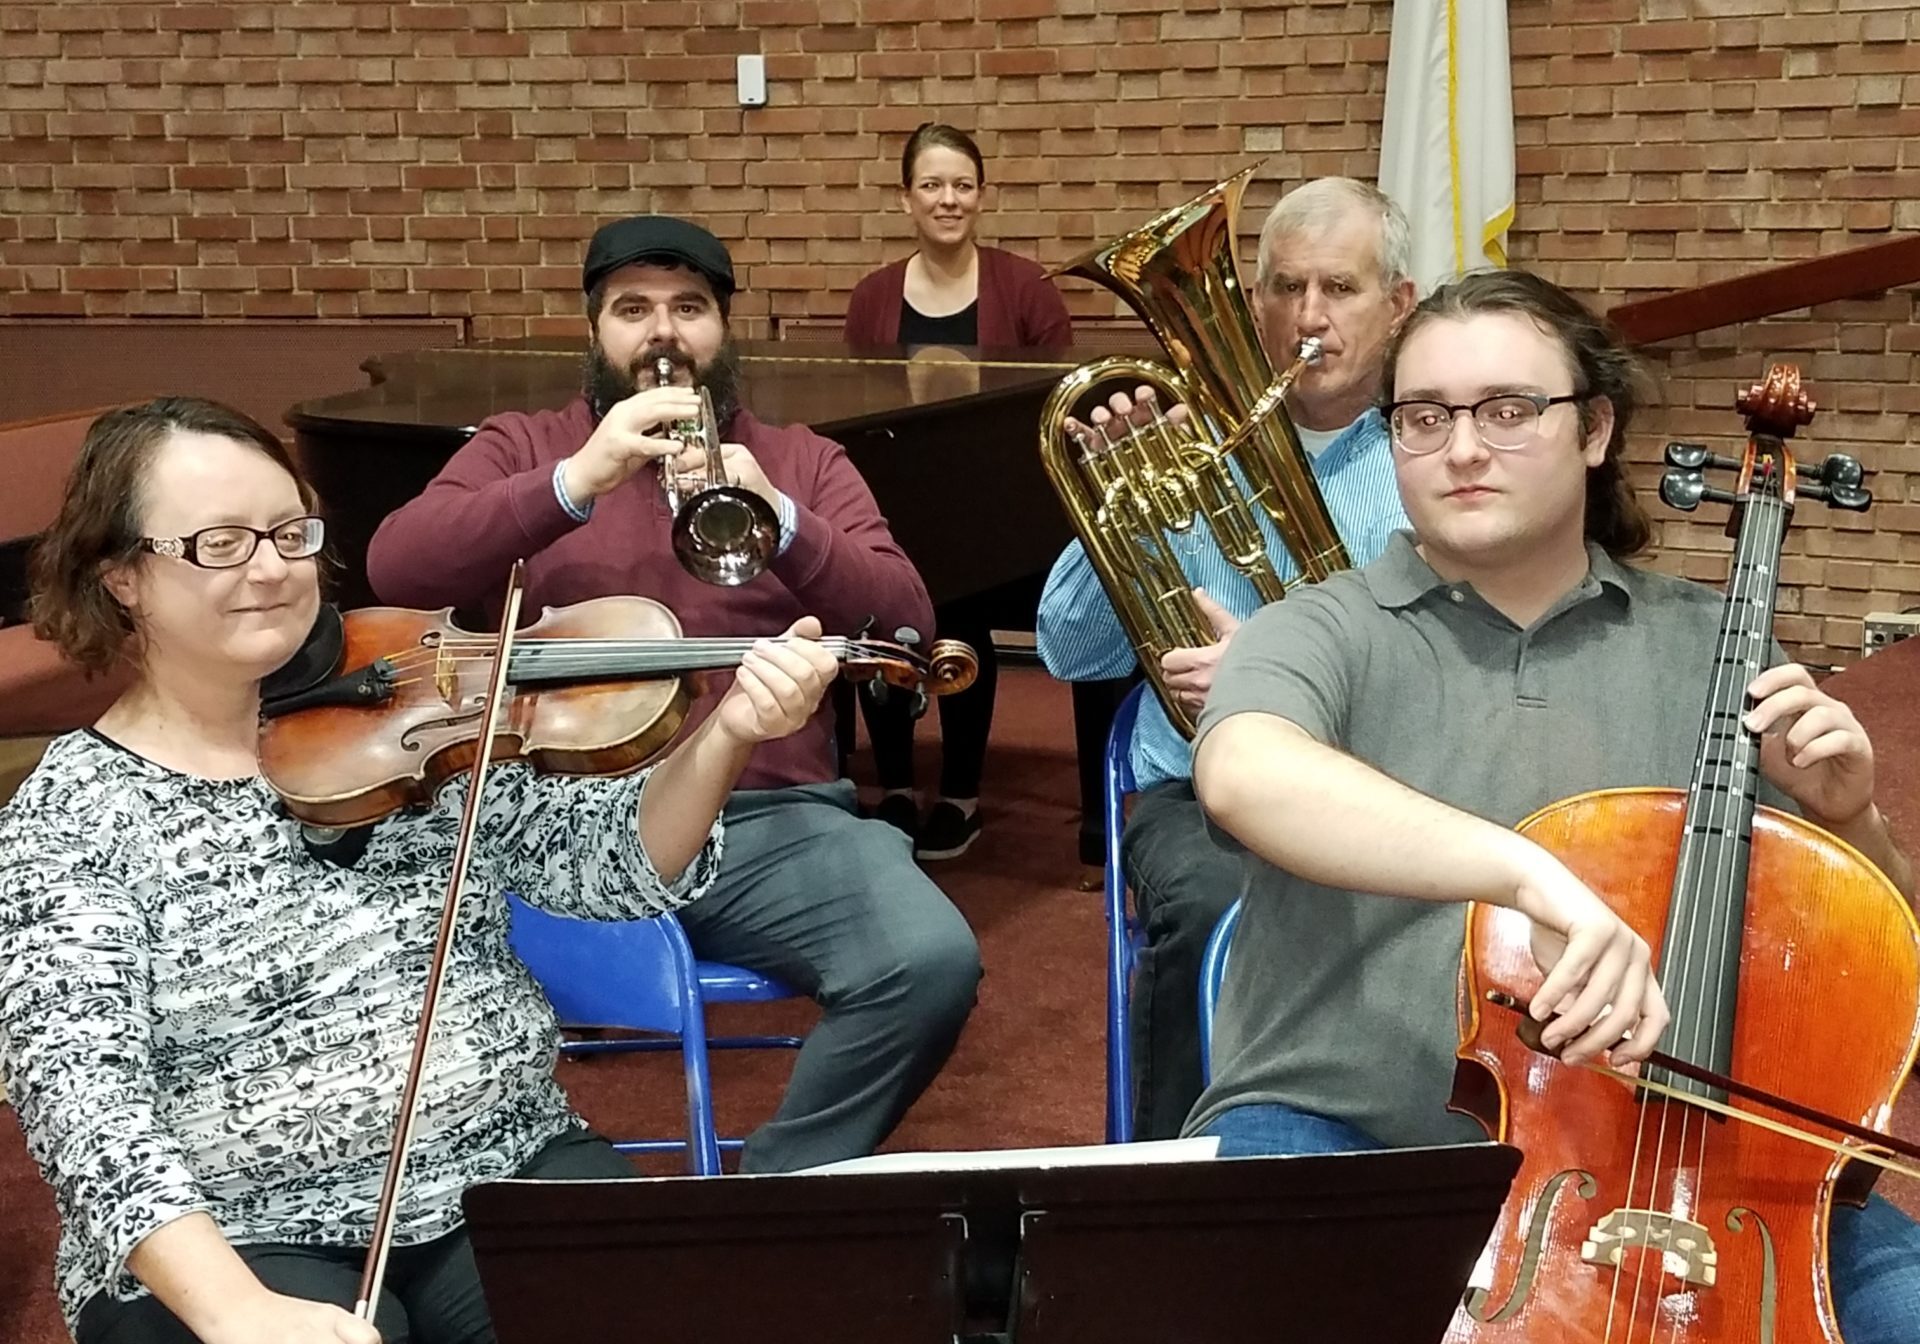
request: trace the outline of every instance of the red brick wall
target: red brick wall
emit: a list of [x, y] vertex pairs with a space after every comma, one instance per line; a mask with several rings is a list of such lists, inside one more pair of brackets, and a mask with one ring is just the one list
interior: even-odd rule
[[[0, 21], [0, 316], [461, 316], [476, 338], [579, 329], [577, 271], [584, 238], [602, 218], [649, 209], [699, 216], [731, 242], [744, 273], [741, 328], [763, 334], [777, 317], [837, 317], [854, 280], [907, 245], [893, 194], [901, 139], [919, 121], [936, 116], [978, 129], [994, 184], [988, 237], [1053, 264], [1265, 154], [1270, 174], [1247, 198], [1250, 223], [1282, 187], [1310, 175], [1375, 172], [1391, 4], [1272, 0], [640, 0], [628, 3], [119, 3], [7, 0]], [[1512, 257], [1608, 304], [1875, 240], [1920, 221], [1920, 19], [1888, 0], [1511, 0], [1520, 199]], [[1867, 458], [1881, 503], [1864, 521], [1807, 510], [1793, 540], [1781, 633], [1823, 662], [1857, 651], [1863, 612], [1920, 604], [1920, 468], [1908, 446], [1916, 339], [1912, 290], [1677, 341], [1650, 351], [1666, 403], [1647, 418], [1641, 451], [1650, 459], [1667, 436], [1731, 436], [1730, 394], [1776, 357], [1800, 360], [1825, 409], [1804, 439], [1808, 455], [1847, 445]], [[1663, 521], [1660, 564], [1711, 579], [1724, 568], [1725, 541], [1707, 524]], [[742, 111], [732, 95], [734, 53], [767, 55], [771, 106]], [[1112, 313], [1106, 294], [1069, 284], [1077, 313]]]

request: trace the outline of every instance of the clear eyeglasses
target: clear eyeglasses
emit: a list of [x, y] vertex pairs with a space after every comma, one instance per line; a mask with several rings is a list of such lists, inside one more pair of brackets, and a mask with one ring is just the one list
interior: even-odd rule
[[302, 516], [285, 521], [263, 530], [241, 525], [221, 525], [205, 528], [183, 537], [141, 539], [141, 549], [154, 554], [182, 559], [202, 568], [217, 569], [240, 567], [250, 562], [262, 541], [270, 541], [281, 557], [290, 560], [314, 557], [324, 546], [324, 520], [317, 516]]
[[1586, 400], [1584, 394], [1547, 395], [1530, 393], [1502, 393], [1465, 406], [1426, 400], [1397, 401], [1385, 408], [1396, 446], [1410, 455], [1426, 455], [1444, 448], [1451, 438], [1456, 417], [1462, 411], [1468, 412], [1481, 443], [1489, 448], [1507, 450], [1526, 447], [1536, 439], [1540, 419], [1551, 406]]

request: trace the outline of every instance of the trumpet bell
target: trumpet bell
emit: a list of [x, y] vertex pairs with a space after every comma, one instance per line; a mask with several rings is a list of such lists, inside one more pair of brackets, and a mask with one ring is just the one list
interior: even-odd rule
[[672, 549], [681, 566], [695, 577], [715, 586], [729, 587], [742, 585], [765, 571], [778, 549], [779, 527], [776, 511], [758, 494], [739, 486], [714, 486], [693, 494], [675, 514], [671, 534]]

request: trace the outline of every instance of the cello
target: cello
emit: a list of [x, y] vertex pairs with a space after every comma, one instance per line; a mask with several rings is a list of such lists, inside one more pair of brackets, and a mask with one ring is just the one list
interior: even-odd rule
[[[1729, 502], [1734, 551], [1695, 764], [1688, 789], [1613, 789], [1568, 798], [1532, 814], [1517, 829], [1551, 852], [1648, 941], [1673, 1017], [1659, 1057], [1635, 1078], [1598, 1066], [1570, 1066], [1539, 1050], [1537, 1025], [1488, 1008], [1529, 1003], [1541, 984], [1524, 915], [1479, 904], [1468, 911], [1462, 986], [1462, 1042], [1453, 1105], [1525, 1153], [1482, 1263], [1491, 1281], [1470, 1290], [1449, 1329], [1448, 1344], [1811, 1344], [1841, 1341], [1827, 1269], [1827, 1226], [1833, 1200], [1864, 1200], [1878, 1155], [1823, 1133], [1864, 1137], [1883, 1127], [1920, 1045], [1920, 926], [1896, 887], [1855, 849], [1798, 817], [1758, 805], [1759, 739], [1742, 725], [1748, 684], [1772, 662], [1775, 585], [1787, 525], [1801, 498], [1859, 511], [1871, 502], [1857, 462], [1837, 454], [1804, 475], [1785, 442], [1814, 413], [1793, 366], [1777, 365], [1735, 401], [1747, 417], [1748, 443], [1738, 462], [1693, 445], [1669, 444], [1661, 498], [1679, 509]], [[1737, 468], [1733, 491], [1706, 485], [1705, 470]]]

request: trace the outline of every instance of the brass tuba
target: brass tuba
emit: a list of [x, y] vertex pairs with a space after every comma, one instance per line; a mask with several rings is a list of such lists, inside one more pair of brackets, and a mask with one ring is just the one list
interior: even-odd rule
[[[1044, 467], [1172, 723], [1190, 739], [1196, 722], [1165, 685], [1160, 658], [1173, 648], [1203, 646], [1216, 640], [1164, 533], [1187, 533], [1202, 521], [1227, 560], [1251, 582], [1264, 603], [1286, 594], [1256, 520], [1256, 510], [1266, 513], [1305, 581], [1317, 581], [1351, 564], [1282, 400], [1294, 381], [1319, 355], [1318, 341], [1308, 337], [1292, 364], [1278, 378], [1261, 344], [1235, 265], [1235, 223], [1241, 196], [1258, 164], [1057, 271], [1094, 280], [1122, 297], [1144, 321], [1176, 367], [1123, 356], [1085, 364], [1062, 379], [1042, 410], [1040, 446]], [[1121, 437], [1070, 443], [1061, 423], [1097, 389], [1118, 379], [1155, 386], [1163, 406], [1184, 402], [1190, 419], [1180, 426], [1162, 417]]]

